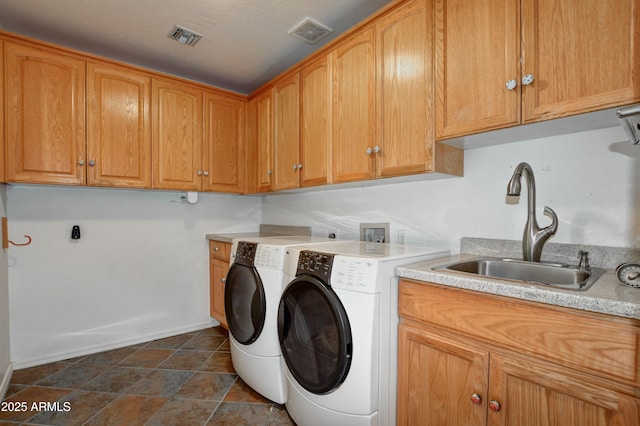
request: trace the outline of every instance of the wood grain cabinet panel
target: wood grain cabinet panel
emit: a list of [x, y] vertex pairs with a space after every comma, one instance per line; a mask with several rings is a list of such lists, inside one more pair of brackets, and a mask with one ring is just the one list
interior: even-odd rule
[[204, 191], [210, 191], [237, 193], [244, 193], [245, 177], [245, 129], [246, 101], [226, 95], [205, 91], [204, 98], [203, 169], [208, 171], [208, 176], [204, 176]]
[[299, 98], [300, 87], [299, 82], [299, 74], [295, 73], [291, 76], [275, 82], [273, 90], [274, 97], [273, 122], [274, 127], [273, 152], [274, 163], [273, 190], [297, 189], [300, 185], [300, 169], [302, 165], [300, 161], [299, 136], [300, 103]]
[[85, 179], [85, 61], [78, 57], [24, 43], [5, 41], [5, 83], [6, 150], [7, 178], [8, 182], [50, 183], [72, 185], [84, 185]]
[[337, 45], [332, 52], [333, 79], [332, 96], [332, 182], [336, 183], [371, 179], [375, 177], [375, 157], [373, 152], [376, 145], [375, 101], [375, 28], [369, 27]]
[[512, 126], [572, 115], [640, 101], [640, 6], [636, 0], [588, 0], [581, 2], [566, 0], [492, 0], [481, 2], [458, 0], [435, 0], [436, 24], [436, 88], [436, 134], [438, 140]]
[[393, 176], [430, 171], [434, 168], [433, 161], [435, 154], [433, 103], [434, 66], [433, 59], [434, 46], [433, 33], [433, 6], [431, 0], [416, 0], [408, 3], [376, 22], [379, 72], [377, 95], [378, 99], [377, 139], [380, 149], [375, 155], [377, 176]]
[[[5, 135], [4, 126], [5, 122], [4, 107], [4, 102], [0, 99], [0, 182], [6, 182], [5, 144]], [[4, 99], [4, 42], [0, 39], [0, 94], [2, 94], [2, 99]]]
[[87, 184], [93, 186], [151, 188], [151, 122], [150, 118], [151, 98], [151, 78], [148, 74], [135, 71], [129, 68], [109, 63], [89, 62], [87, 66]]
[[272, 190], [273, 165], [273, 125], [274, 116], [273, 105], [273, 88], [266, 90], [256, 97], [251, 102], [255, 111], [255, 149], [257, 153], [255, 179], [257, 192], [268, 192]]
[[505, 86], [508, 80], [519, 80], [520, 39], [519, 34], [520, 20], [517, 0], [491, 0], [479, 2], [460, 0], [435, 0], [436, 38], [436, 131], [438, 139], [468, 134], [490, 129], [514, 125], [520, 123], [520, 85], [509, 91]]
[[153, 110], [152, 114], [153, 128], [153, 187], [160, 189], [175, 189], [193, 191], [202, 190], [203, 183], [202, 178], [209, 171], [203, 170], [203, 129], [202, 125], [203, 109], [203, 92], [200, 87], [180, 81], [169, 79], [154, 78], [152, 83], [153, 91]]
[[221, 323], [222, 326], [228, 329], [226, 318], [224, 300], [224, 295], [226, 278], [230, 263], [230, 256], [231, 244], [212, 240], [209, 242], [210, 260], [210, 315]]
[[300, 72], [301, 97], [300, 116], [301, 125], [300, 138], [300, 156], [302, 167], [300, 171], [300, 186], [305, 187], [323, 185], [329, 183], [329, 156], [331, 140], [331, 55], [325, 55], [318, 60], [304, 67]]
[[489, 355], [488, 351], [444, 338], [420, 329], [402, 324], [399, 328], [398, 378], [399, 379], [397, 425], [485, 425], [487, 408], [486, 401], [475, 404], [469, 400], [474, 393], [481, 397], [485, 395], [489, 384]]
[[522, 87], [523, 123], [543, 120], [636, 102], [640, 100], [640, 3], [636, 0], [586, 0], [579, 2], [568, 0], [522, 0], [522, 63], [521, 76], [533, 75], [533, 82]]
[[426, 283], [401, 279], [399, 294], [399, 309], [401, 320], [399, 331], [398, 425], [428, 424], [449, 425], [465, 424], [490, 425], [548, 425], [595, 426], [640, 424], [640, 359], [638, 344], [640, 340], [640, 323], [634, 320], [567, 309]]

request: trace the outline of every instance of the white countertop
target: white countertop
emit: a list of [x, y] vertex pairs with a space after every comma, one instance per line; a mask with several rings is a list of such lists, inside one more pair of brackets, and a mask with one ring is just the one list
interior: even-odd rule
[[405, 265], [396, 268], [396, 274], [401, 277], [503, 296], [560, 306], [636, 319], [640, 319], [640, 289], [625, 286], [619, 283], [613, 270], [606, 270], [605, 274], [594, 283], [592, 287], [585, 291], [565, 290], [542, 285], [517, 283], [506, 280], [496, 279], [485, 277], [473, 277], [432, 270], [433, 267], [472, 258], [478, 257], [478, 255], [458, 255]]

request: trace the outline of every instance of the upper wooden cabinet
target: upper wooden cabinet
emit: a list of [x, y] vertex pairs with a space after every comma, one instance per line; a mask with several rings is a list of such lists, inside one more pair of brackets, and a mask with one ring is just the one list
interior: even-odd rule
[[472, 2], [461, 0], [435, 0], [436, 38], [436, 134], [439, 139], [517, 124], [520, 119], [520, 83], [511, 92], [504, 86], [509, 79], [519, 79], [519, 13], [517, 0], [492, 0], [480, 2]]
[[570, 0], [522, 0], [522, 60], [521, 79], [528, 75], [533, 76], [533, 82], [522, 87], [523, 123], [553, 118], [640, 101], [640, 3], [636, 0], [585, 0], [578, 2]]
[[203, 177], [210, 172], [203, 168], [203, 140], [202, 136], [203, 92], [200, 87], [172, 79], [154, 78], [152, 83], [153, 89], [153, 111], [152, 115], [153, 127], [153, 187], [160, 189], [175, 189], [193, 191], [203, 190]]
[[433, 7], [432, 0], [414, 0], [403, 5], [376, 22], [378, 76], [377, 97], [377, 142], [372, 155], [375, 159], [376, 177], [394, 176], [435, 171], [458, 175], [462, 175], [462, 153], [457, 149], [447, 146], [436, 145], [434, 127], [434, 70]]
[[150, 119], [151, 97], [151, 79], [149, 75], [129, 68], [109, 63], [95, 62], [87, 62], [87, 156], [86, 160], [87, 184], [95, 186], [144, 188], [151, 188], [151, 123]]
[[245, 180], [245, 151], [246, 101], [238, 98], [213, 92], [205, 91], [204, 95], [203, 168], [208, 171], [208, 176], [204, 176], [204, 191], [210, 191], [237, 193], [244, 192]]
[[273, 128], [274, 132], [273, 143], [274, 172], [273, 179], [273, 191], [297, 188], [300, 186], [300, 171], [303, 165], [300, 161], [299, 137], [300, 107], [300, 95], [299, 74], [295, 73], [291, 76], [276, 82], [273, 89], [274, 108], [273, 113]]
[[5, 96], [7, 180], [11, 182], [44, 183], [55, 183], [71, 185], [81, 185], [85, 183], [85, 63], [82, 58], [49, 49], [5, 40]]
[[255, 165], [256, 170], [254, 179], [255, 183], [255, 190], [258, 192], [268, 192], [272, 190], [273, 165], [273, 118], [274, 114], [273, 109], [273, 88], [269, 88], [250, 101], [251, 117], [252, 126], [255, 127], [253, 148], [256, 152]]
[[462, 0], [435, 0], [436, 26], [436, 87], [437, 138], [442, 139], [622, 105], [640, 100], [640, 86], [637, 82], [640, 75], [640, 8], [635, 0], [588, 0], [581, 2], [565, 0], [494, 0], [483, 2], [470, 2]]
[[331, 70], [331, 55], [325, 55], [318, 60], [304, 67], [300, 72], [301, 99], [300, 112], [300, 156], [302, 167], [300, 171], [300, 186], [305, 187], [323, 185], [329, 183], [329, 151], [331, 143]]
[[[5, 143], [4, 120], [5, 120], [4, 113], [4, 102], [0, 101], [0, 182], [6, 182], [6, 174], [5, 151]], [[4, 42], [0, 39], [0, 93], [4, 95]]]
[[375, 71], [375, 31], [373, 27], [369, 27], [338, 44], [332, 52], [333, 81], [332, 94], [332, 182], [336, 183], [370, 179], [375, 177], [375, 152], [381, 148], [376, 144]]

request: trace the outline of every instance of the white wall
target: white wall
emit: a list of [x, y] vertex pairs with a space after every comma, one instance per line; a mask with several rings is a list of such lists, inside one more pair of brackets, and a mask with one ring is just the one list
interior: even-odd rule
[[[12, 371], [12, 367], [10, 349], [10, 330], [9, 303], [8, 282], [7, 259], [7, 254], [6, 250], [1, 250], [0, 253], [0, 400], [4, 395], [8, 387]], [[0, 185], [0, 216], [6, 216], [6, 185]]]
[[[25, 247], [9, 247], [9, 288], [11, 300], [11, 356], [15, 369], [200, 328], [210, 325], [208, 293], [208, 244], [205, 238], [206, 233], [256, 231], [260, 222], [260, 198], [254, 197], [207, 194], [199, 194], [199, 202], [191, 206], [177, 202], [184, 193], [176, 192], [46, 186], [10, 186], [6, 189], [10, 238], [19, 244], [26, 233], [32, 237], [32, 243]], [[81, 240], [70, 240], [72, 225], [80, 225]]]
[[527, 190], [524, 182], [519, 205], [505, 204], [506, 187], [516, 165], [524, 160], [531, 164], [536, 178], [538, 223], [544, 227], [551, 221], [541, 214], [546, 204], [555, 210], [559, 218], [559, 229], [550, 242], [556, 242], [628, 247], [640, 247], [640, 147], [631, 147], [621, 127], [604, 129], [469, 150], [465, 151], [465, 177], [348, 189], [336, 189], [295, 194], [270, 195], [264, 198], [262, 215], [263, 222], [312, 225], [315, 235], [325, 236], [328, 229], [337, 229], [340, 238], [359, 238], [359, 222], [391, 222], [391, 242], [397, 241], [399, 229], [404, 229], [407, 243], [425, 244], [449, 248], [454, 253], [459, 252], [460, 237], [473, 237], [521, 240], [527, 215]]

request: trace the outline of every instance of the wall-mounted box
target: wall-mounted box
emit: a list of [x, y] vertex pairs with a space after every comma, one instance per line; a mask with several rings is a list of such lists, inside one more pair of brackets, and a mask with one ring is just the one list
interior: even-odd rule
[[390, 242], [390, 228], [389, 223], [360, 223], [360, 241], [386, 243]]

